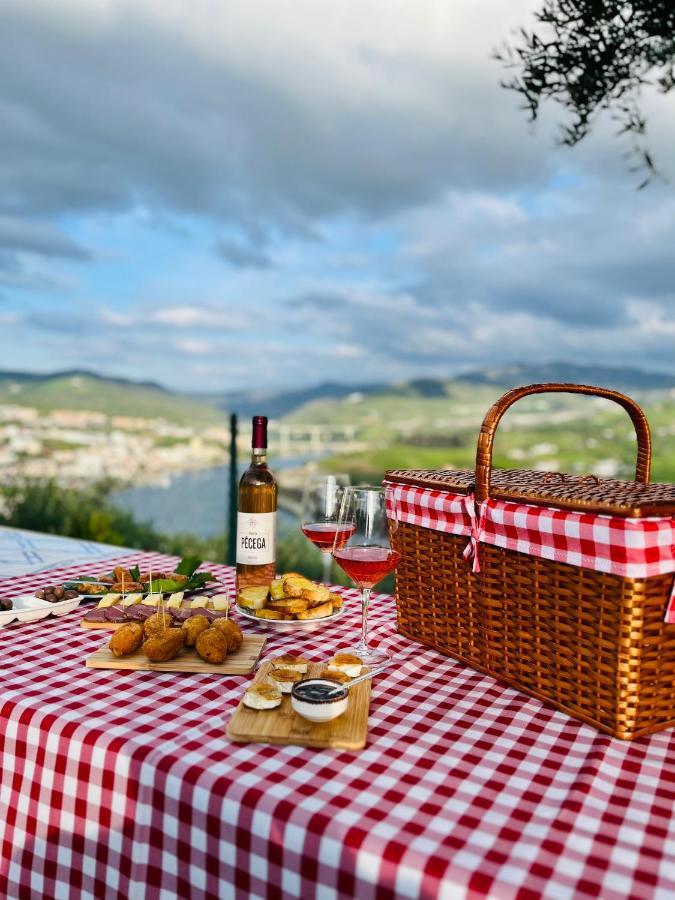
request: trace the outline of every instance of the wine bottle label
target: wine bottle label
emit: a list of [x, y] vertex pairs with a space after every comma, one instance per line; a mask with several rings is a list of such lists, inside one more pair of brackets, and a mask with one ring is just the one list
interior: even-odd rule
[[239, 511], [237, 515], [237, 549], [236, 560], [237, 564], [254, 565], [261, 565], [273, 563], [275, 559], [276, 512], [264, 513], [249, 513]]

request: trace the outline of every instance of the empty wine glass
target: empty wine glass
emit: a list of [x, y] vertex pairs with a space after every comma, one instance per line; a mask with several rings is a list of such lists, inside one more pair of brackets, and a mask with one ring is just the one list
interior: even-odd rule
[[343, 488], [349, 484], [349, 476], [344, 473], [318, 474], [309, 476], [304, 488], [301, 511], [301, 527], [304, 534], [323, 554], [323, 582], [329, 582], [331, 573], [331, 555], [334, 546], [337, 527], [337, 520]]
[[373, 648], [368, 641], [368, 610], [372, 588], [397, 566], [400, 554], [392, 548], [390, 536], [396, 530], [396, 523], [387, 521], [384, 491], [380, 487], [360, 486], [344, 488], [338, 517], [333, 550], [333, 558], [361, 591], [362, 611], [362, 629], [361, 638], [353, 650], [367, 666], [382, 664], [391, 657], [387, 652]]

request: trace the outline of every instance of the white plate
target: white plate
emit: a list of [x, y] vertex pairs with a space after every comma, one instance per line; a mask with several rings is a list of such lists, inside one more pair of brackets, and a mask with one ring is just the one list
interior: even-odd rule
[[78, 597], [64, 600], [54, 603], [38, 599], [32, 594], [26, 594], [12, 598], [13, 609], [5, 611], [0, 611], [0, 628], [16, 620], [20, 622], [34, 622], [47, 617], [51, 614], [58, 616], [65, 615], [78, 607], [82, 598], [78, 594]]
[[235, 604], [237, 612], [242, 616], [260, 625], [266, 626], [276, 631], [283, 633], [291, 633], [299, 630], [309, 632], [316, 630], [332, 623], [337, 619], [341, 617], [345, 610], [344, 600], [342, 607], [331, 615], [317, 619], [303, 620], [277, 620], [258, 618], [255, 613], [240, 606]]

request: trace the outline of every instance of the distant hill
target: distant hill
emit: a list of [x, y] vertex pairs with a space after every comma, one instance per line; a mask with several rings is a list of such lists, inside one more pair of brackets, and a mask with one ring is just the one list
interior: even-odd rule
[[235, 412], [244, 417], [259, 414], [266, 415], [271, 418], [281, 418], [308, 403], [321, 400], [339, 400], [354, 393], [373, 394], [392, 389], [389, 385], [381, 384], [353, 385], [326, 382], [312, 387], [277, 392], [271, 391], [232, 392], [220, 398], [209, 395], [201, 395], [203, 399], [207, 399], [221, 409]]
[[675, 376], [666, 375], [637, 369], [578, 365], [566, 363], [552, 363], [537, 365], [516, 364], [508, 366], [486, 368], [461, 375], [456, 379], [467, 383], [502, 386], [506, 388], [536, 383], [557, 382], [586, 384], [627, 391], [644, 390], [661, 390], [675, 387]]
[[361, 394], [367, 397], [383, 395], [426, 399], [447, 397], [458, 386], [500, 387], [506, 390], [512, 387], [534, 383], [561, 382], [597, 385], [627, 392], [675, 388], [675, 377], [641, 370], [593, 366], [583, 366], [566, 363], [553, 363], [538, 365], [515, 364], [501, 367], [493, 367], [472, 371], [447, 379], [421, 378], [395, 384], [374, 383], [357, 385], [328, 382], [307, 388], [276, 392], [236, 392], [220, 397], [209, 395], [201, 398], [224, 410], [235, 411], [244, 416], [264, 414], [276, 419], [287, 416], [308, 405], [323, 401], [340, 401], [354, 394]]
[[111, 378], [85, 371], [71, 370], [49, 374], [39, 374], [8, 371], [0, 372], [0, 403], [34, 407], [45, 412], [56, 409], [87, 410], [103, 413], [107, 415], [123, 415], [146, 418], [162, 418], [178, 424], [216, 424], [225, 420], [223, 414], [211, 406], [171, 392], [153, 382], [135, 382], [119, 378]]
[[[441, 410], [444, 398], [458, 395], [484, 403], [487, 396], [520, 384], [557, 381], [595, 384], [635, 393], [654, 390], [666, 390], [675, 387], [675, 377], [641, 370], [554, 363], [546, 365], [516, 365], [486, 368], [461, 374], [451, 379], [419, 378], [395, 384], [376, 383], [346, 384], [327, 382], [305, 388], [276, 391], [243, 391], [217, 395], [203, 393], [177, 394], [153, 382], [137, 382], [117, 377], [110, 377], [82, 370], [71, 370], [46, 374], [0, 371], [0, 403], [32, 406], [44, 411], [59, 408], [99, 411], [106, 414], [164, 418], [175, 423], [222, 423], [226, 412], [234, 411], [244, 418], [256, 414], [307, 421], [330, 420], [339, 403], [355, 396], [427, 400]], [[351, 419], [347, 410], [345, 420]]]

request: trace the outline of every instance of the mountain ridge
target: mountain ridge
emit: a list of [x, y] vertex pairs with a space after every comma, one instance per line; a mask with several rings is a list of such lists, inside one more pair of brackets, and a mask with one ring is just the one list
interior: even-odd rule
[[546, 364], [516, 364], [471, 370], [448, 378], [421, 377], [391, 384], [381, 382], [350, 384], [329, 381], [307, 387], [276, 391], [270, 390], [236, 391], [221, 393], [179, 393], [152, 381], [139, 381], [117, 376], [109, 376], [83, 369], [70, 369], [47, 373], [0, 371], [0, 403], [33, 405], [40, 409], [61, 408], [89, 409], [116, 414], [147, 416], [157, 415], [183, 421], [195, 418], [202, 421], [223, 419], [226, 411], [235, 411], [241, 416], [264, 414], [272, 418], [282, 418], [309, 403], [324, 400], [341, 400], [353, 395], [375, 396], [380, 395], [431, 398], [445, 397], [453, 385], [495, 386], [505, 390], [520, 385], [550, 381], [594, 384], [629, 392], [675, 389], [675, 376], [641, 369], [583, 365], [561, 362]]

